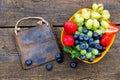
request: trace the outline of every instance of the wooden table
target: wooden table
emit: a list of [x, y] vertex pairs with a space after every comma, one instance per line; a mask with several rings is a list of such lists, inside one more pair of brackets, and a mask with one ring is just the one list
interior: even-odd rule
[[[72, 59], [71, 59], [69, 54], [64, 54], [65, 59], [63, 64], [59, 64], [55, 61], [50, 62], [54, 65], [53, 71], [47, 72], [44, 65], [28, 70], [23, 70], [21, 66], [20, 61], [18, 54], [18, 52], [15, 45], [15, 41], [13, 37], [13, 33], [14, 26], [17, 20], [24, 17], [29, 16], [40, 16], [44, 18], [54, 25], [54, 32], [58, 42], [59, 43], [60, 33], [63, 26], [63, 23], [69, 19], [78, 9], [86, 7], [90, 7], [92, 3], [96, 2], [97, 3], [102, 3], [105, 5], [105, 9], [109, 10], [111, 14], [111, 16], [110, 20], [114, 23], [120, 26], [120, 0], [0, 0], [0, 80], [120, 80], [120, 34], [118, 34], [111, 48], [106, 56], [99, 62], [93, 65], [89, 65], [81, 62], [77, 60], [78, 66], [75, 70], [69, 67], [70, 62], [74, 60]], [[34, 22], [31, 20], [27, 22], [19, 25], [23, 27], [22, 28], [30, 27], [32, 25], [29, 23]], [[61, 43], [60, 45], [61, 48]]]

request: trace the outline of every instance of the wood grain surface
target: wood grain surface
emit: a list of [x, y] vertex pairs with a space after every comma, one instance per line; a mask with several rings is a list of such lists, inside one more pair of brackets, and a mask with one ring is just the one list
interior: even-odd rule
[[[120, 59], [119, 61], [120, 55], [120, 34], [117, 35], [115, 40], [111, 48], [105, 57], [99, 62], [95, 64], [91, 65], [89, 65], [74, 59], [71, 59], [69, 54], [63, 53], [65, 60], [64, 58], [64, 63], [60, 64], [59, 64], [55, 61], [49, 62], [54, 65], [52, 66], [54, 67], [52, 71], [48, 72], [45, 68], [46, 63], [41, 66], [27, 70], [23, 70], [21, 66], [21, 61], [20, 63], [19, 55], [17, 49], [15, 45], [15, 40], [13, 36], [14, 32], [13, 33], [13, 28], [17, 20], [18, 20], [23, 17], [30, 16], [40, 16], [44, 18], [54, 25], [53, 31], [62, 52], [62, 47], [62, 46], [60, 42], [60, 35], [64, 21], [67, 21], [73, 13], [74, 13], [79, 9], [85, 7], [90, 7], [93, 2], [102, 3], [105, 5], [105, 9], [109, 10], [111, 14], [111, 18], [110, 20], [114, 23], [119, 25], [120, 23], [120, 0], [0, 0], [0, 80], [120, 80]], [[24, 22], [19, 25], [26, 28], [34, 24], [32, 19], [31, 20], [24, 23]], [[70, 68], [69, 65], [71, 61], [75, 61], [78, 63], [78, 67], [75, 69]]]

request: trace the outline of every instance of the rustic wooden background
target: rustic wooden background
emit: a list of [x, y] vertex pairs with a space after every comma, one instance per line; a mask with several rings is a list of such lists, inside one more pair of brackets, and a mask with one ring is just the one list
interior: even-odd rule
[[[69, 54], [64, 54], [65, 59], [63, 64], [59, 64], [55, 61], [50, 62], [54, 65], [53, 71], [47, 72], [44, 65], [28, 70], [23, 70], [21, 67], [17, 49], [16, 50], [15, 42], [13, 36], [13, 31], [16, 21], [23, 17], [32, 16], [40, 16], [44, 18], [49, 21], [53, 25], [54, 29], [54, 33], [61, 48], [61, 45], [59, 41], [60, 35], [61, 30], [64, 22], [68, 20], [78, 9], [86, 7], [90, 7], [92, 3], [96, 2], [97, 3], [102, 3], [105, 5], [105, 9], [109, 10], [111, 14], [111, 16], [110, 20], [114, 23], [120, 26], [120, 0], [0, 0], [0, 80], [120, 80], [120, 34], [118, 34], [111, 48], [108, 53], [100, 62], [93, 65], [89, 65], [76, 60], [78, 62], [78, 66], [76, 69], [72, 69], [69, 67], [69, 63], [73, 60], [71, 59]], [[23, 23], [19, 25], [23, 28], [29, 27], [34, 24], [32, 20]]]

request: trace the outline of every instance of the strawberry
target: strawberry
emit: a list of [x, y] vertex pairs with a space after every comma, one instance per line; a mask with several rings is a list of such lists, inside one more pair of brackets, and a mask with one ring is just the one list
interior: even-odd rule
[[64, 46], [74, 46], [74, 37], [71, 35], [64, 35], [63, 38], [63, 42]]
[[115, 34], [120, 31], [120, 28], [114, 24], [110, 22], [109, 23], [110, 26], [109, 27], [106, 31], [107, 34]]
[[101, 38], [100, 43], [101, 45], [106, 47], [107, 46], [111, 43], [111, 36], [110, 36], [106, 34], [105, 33], [102, 37], [102, 40]]
[[67, 34], [74, 34], [76, 31], [78, 27], [77, 24], [76, 24], [73, 22], [65, 22], [64, 25], [64, 29]]

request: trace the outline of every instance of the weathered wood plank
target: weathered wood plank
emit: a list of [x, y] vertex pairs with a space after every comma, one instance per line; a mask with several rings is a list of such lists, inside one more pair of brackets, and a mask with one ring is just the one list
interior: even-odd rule
[[[120, 53], [120, 44], [120, 34], [118, 34], [115, 40], [113, 45], [108, 53], [100, 62], [93, 65], [89, 65], [81, 62], [77, 60], [78, 66], [76, 69], [73, 69], [69, 67], [69, 63], [75, 59], [71, 59], [69, 54], [65, 54], [64, 52], [64, 56], [65, 58], [64, 63], [60, 64], [59, 65], [56, 61], [50, 62], [52, 63], [54, 67], [52, 71], [48, 72], [47, 72], [45, 68], [45, 64], [41, 66], [28, 70], [24, 70], [22, 69], [18, 55], [18, 50], [17, 52], [13, 36], [13, 28], [0, 28], [0, 64], [0, 80], [106, 80], [119, 80], [120, 76], [120, 59], [119, 61]], [[56, 36], [56, 37], [59, 44], [60, 33], [62, 28], [54, 28], [54, 32]]]
[[[111, 18], [110, 20], [115, 23], [118, 24], [120, 24], [120, 8], [119, 10], [120, 6], [120, 0], [109, 0], [111, 1], [107, 0], [36, 0], [38, 1], [32, 0], [0, 0], [0, 26], [14, 26], [17, 20], [18, 20], [24, 17], [29, 16], [40, 16], [51, 22], [54, 25], [63, 25], [63, 23], [69, 19], [77, 10], [81, 8], [90, 7], [92, 3], [96, 2], [97, 3], [103, 3], [105, 5], [105, 9], [107, 9], [109, 10], [111, 14]], [[29, 23], [31, 23], [34, 21], [32, 20], [26, 23], [22, 23], [21, 26], [23, 26], [32, 25]]]

